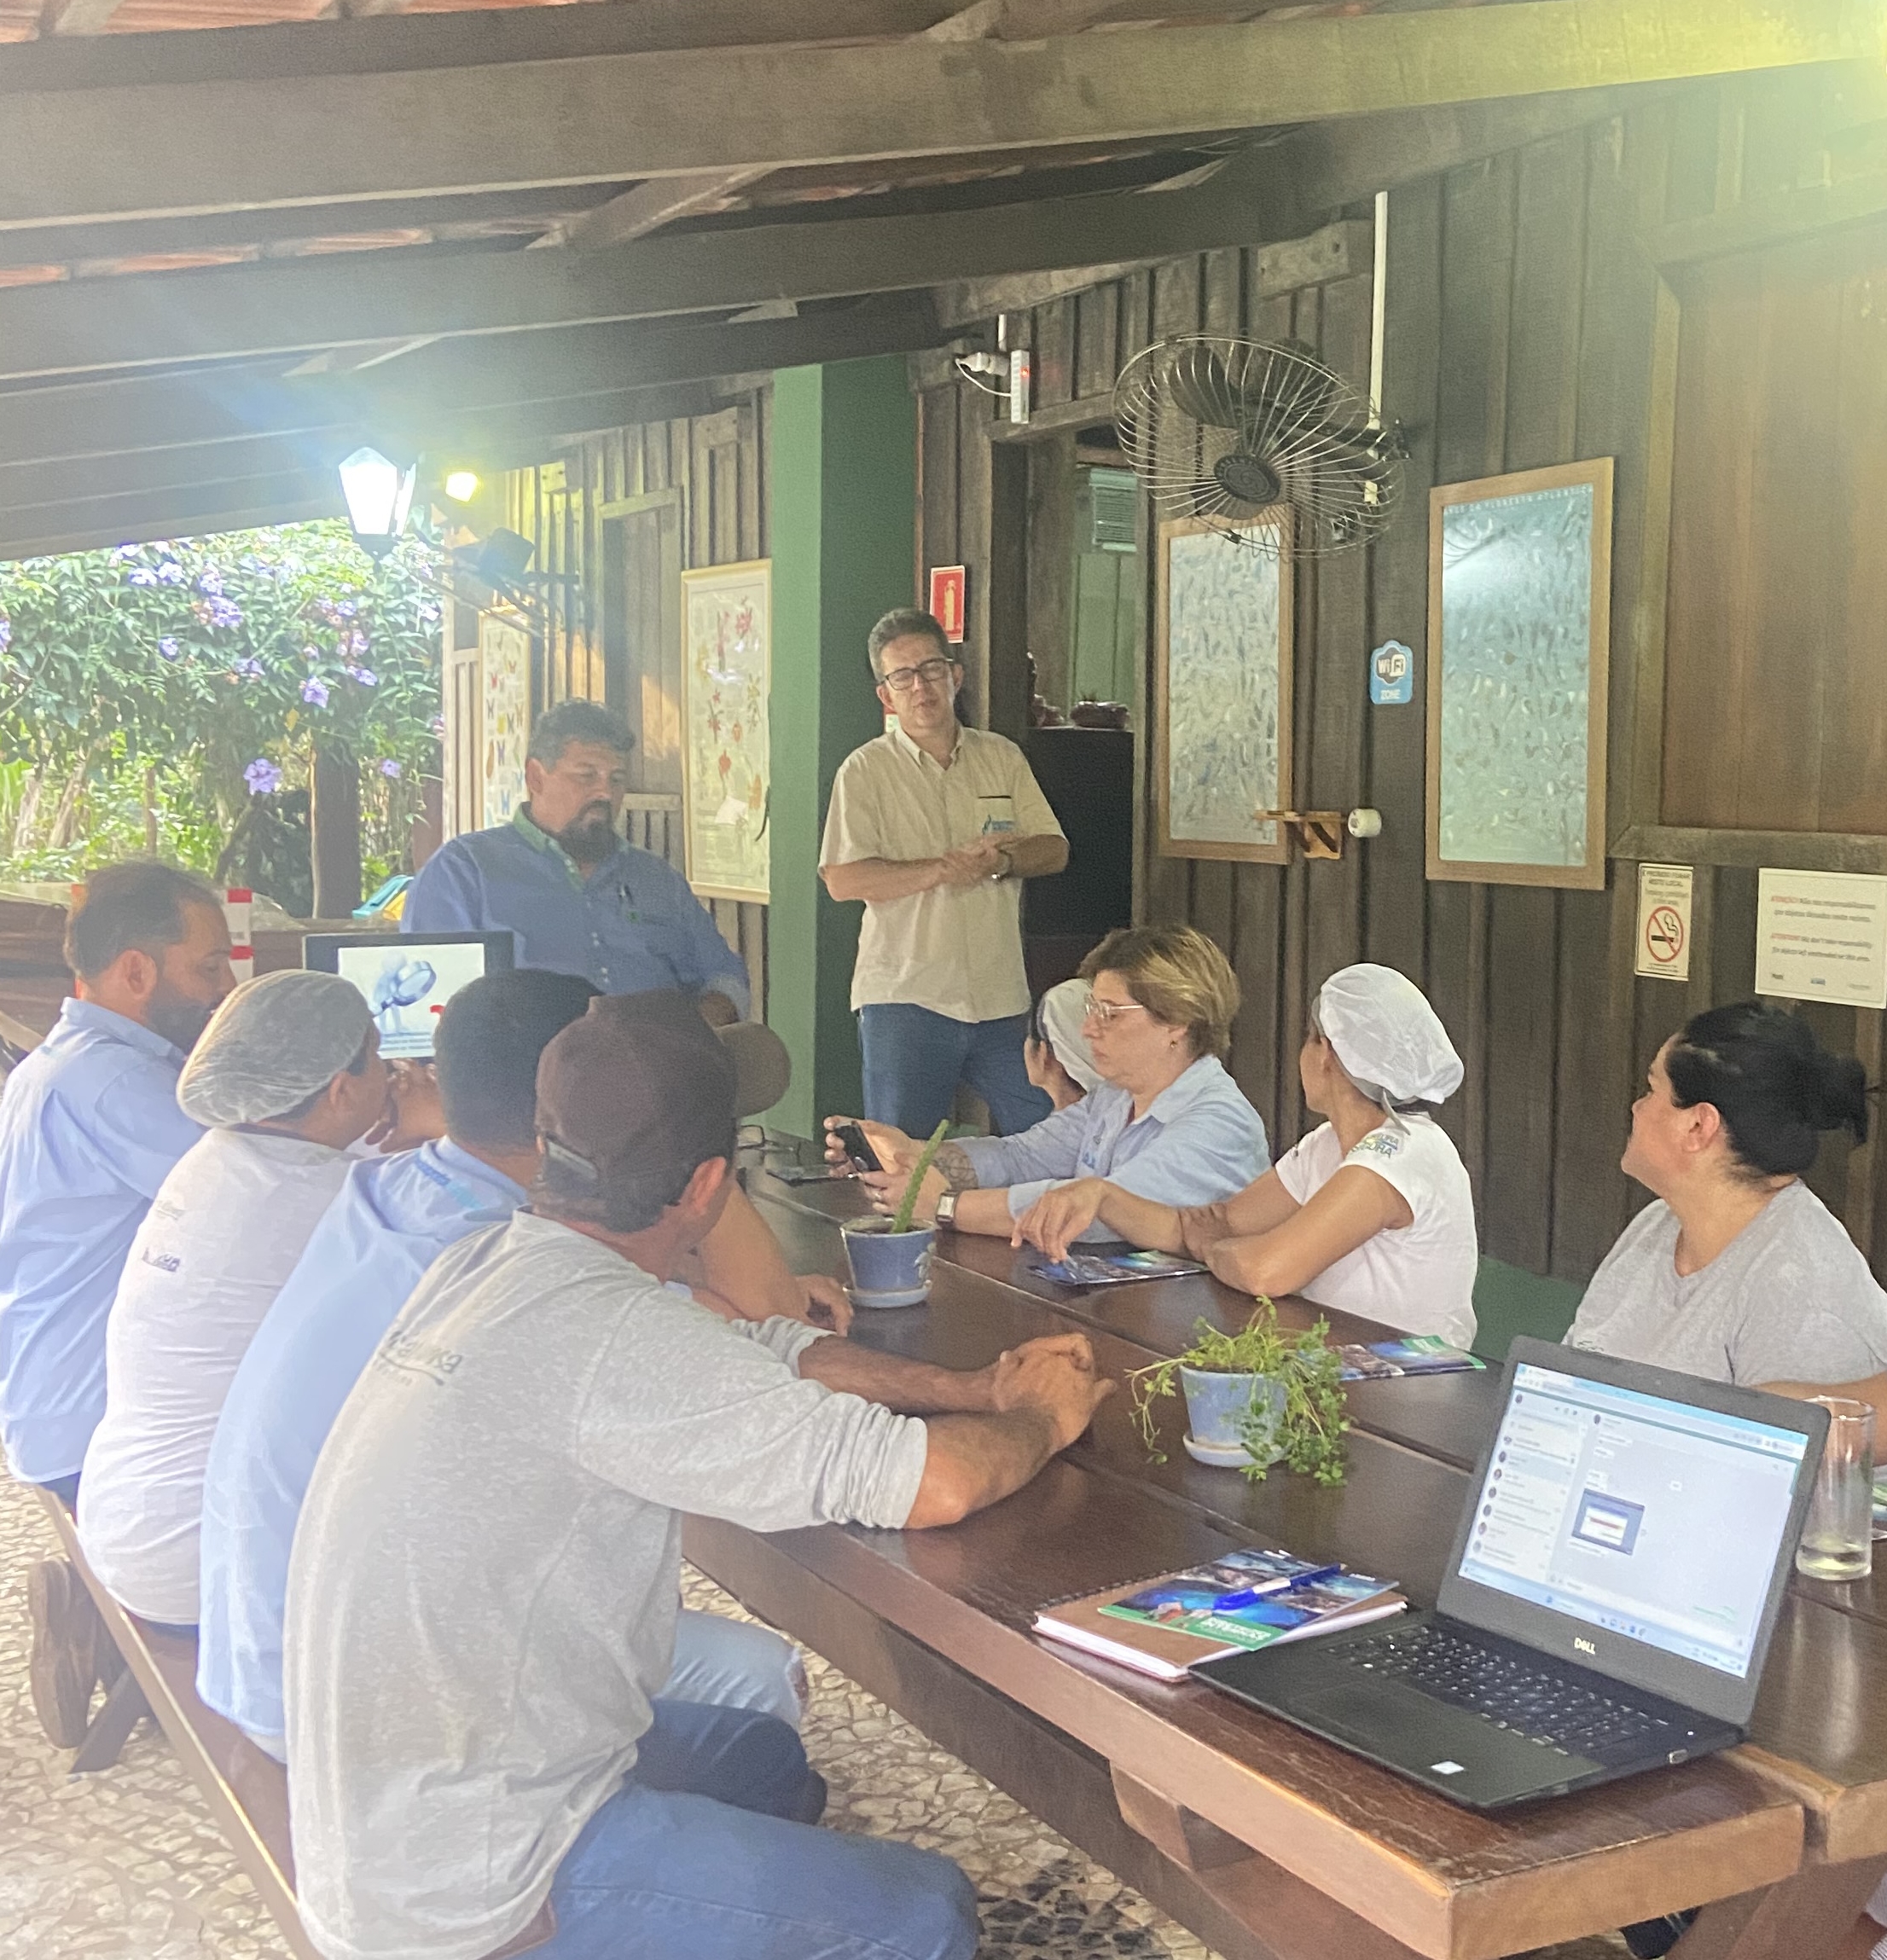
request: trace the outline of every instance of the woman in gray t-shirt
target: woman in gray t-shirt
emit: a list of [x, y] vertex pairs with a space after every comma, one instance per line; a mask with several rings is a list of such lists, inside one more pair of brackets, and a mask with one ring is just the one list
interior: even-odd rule
[[1864, 1141], [1867, 1126], [1865, 1075], [1859, 1062], [1822, 1049], [1805, 1020], [1752, 1001], [1713, 1009], [1692, 1019], [1652, 1063], [1647, 1093], [1636, 1101], [1623, 1168], [1657, 1197], [1631, 1221], [1594, 1275], [1567, 1338], [1570, 1344], [1731, 1383], [1844, 1383], [1887, 1371], [1887, 1296], [1843, 1226], [1801, 1180], [1825, 1132], [1845, 1128]]

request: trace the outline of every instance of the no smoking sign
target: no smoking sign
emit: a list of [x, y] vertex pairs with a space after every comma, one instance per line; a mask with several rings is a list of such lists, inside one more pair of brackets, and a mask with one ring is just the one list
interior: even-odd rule
[[1639, 893], [1635, 971], [1640, 976], [1687, 981], [1690, 954], [1692, 880], [1691, 867], [1641, 863], [1639, 871]]

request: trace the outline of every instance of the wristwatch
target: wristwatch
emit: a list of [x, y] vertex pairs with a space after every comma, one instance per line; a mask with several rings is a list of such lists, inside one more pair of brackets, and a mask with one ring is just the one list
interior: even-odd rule
[[953, 1190], [942, 1194], [938, 1202], [935, 1215], [935, 1222], [938, 1226], [953, 1227], [959, 1194]]
[[1013, 876], [1014, 871], [1013, 855], [1007, 848], [999, 844], [996, 847], [997, 855], [1001, 860], [1001, 868], [991, 874], [990, 882], [998, 882]]

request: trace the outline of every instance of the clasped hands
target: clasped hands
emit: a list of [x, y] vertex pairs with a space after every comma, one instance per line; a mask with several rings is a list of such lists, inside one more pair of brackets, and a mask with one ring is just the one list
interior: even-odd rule
[[970, 843], [955, 847], [935, 860], [937, 884], [967, 888], [1000, 877], [1004, 863], [997, 843], [990, 837], [979, 837]]
[[1062, 1451], [1083, 1434], [1101, 1403], [1115, 1391], [1116, 1383], [1097, 1374], [1092, 1345], [1085, 1334], [1073, 1332], [1031, 1339], [1003, 1352], [975, 1377], [987, 1392], [986, 1408], [999, 1414], [1029, 1409], [1047, 1417], [1052, 1426], [1054, 1451]]

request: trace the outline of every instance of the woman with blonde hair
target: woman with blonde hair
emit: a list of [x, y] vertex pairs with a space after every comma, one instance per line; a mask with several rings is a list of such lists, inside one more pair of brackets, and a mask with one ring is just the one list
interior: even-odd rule
[[[1222, 953], [1203, 934], [1188, 926], [1119, 928], [1089, 954], [1080, 971], [1089, 989], [1083, 1026], [1100, 1080], [1089, 1093], [1016, 1137], [967, 1139], [943, 1145], [919, 1193], [916, 1216], [967, 1232], [1010, 1238], [1019, 1217], [1065, 1180], [1105, 1178], [1155, 1206], [1210, 1204], [1248, 1184], [1270, 1161], [1263, 1122], [1222, 1065], [1240, 999], [1238, 983]], [[881, 1209], [890, 1209], [922, 1148], [918, 1141], [886, 1125], [862, 1124], [885, 1169], [865, 1176]], [[845, 1153], [829, 1132], [845, 1118], [829, 1117], [827, 1155], [838, 1162]]]
[[1471, 1186], [1453, 1143], [1427, 1112], [1460, 1087], [1463, 1068], [1434, 1009], [1411, 980], [1390, 967], [1362, 963], [1334, 973], [1317, 993], [1298, 1062], [1306, 1106], [1327, 1120], [1228, 1203], [1152, 1203], [1110, 1179], [1094, 1176], [1047, 1194], [1018, 1221], [1016, 1236], [1060, 1258], [1072, 1238], [1100, 1226], [1139, 1245], [1201, 1258], [1221, 1280], [1251, 1293], [1294, 1294], [1412, 1332], [1437, 1334], [1465, 1348], [1476, 1332], [1472, 1292], [1478, 1257]]

